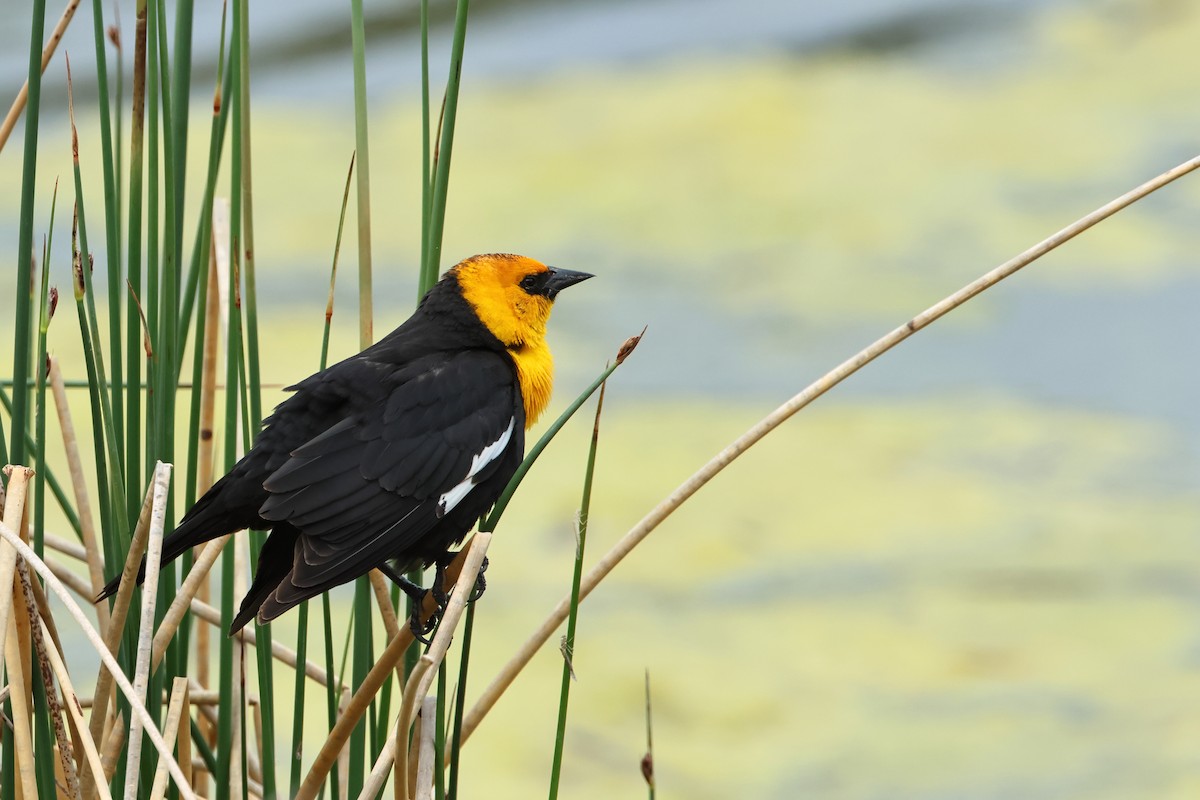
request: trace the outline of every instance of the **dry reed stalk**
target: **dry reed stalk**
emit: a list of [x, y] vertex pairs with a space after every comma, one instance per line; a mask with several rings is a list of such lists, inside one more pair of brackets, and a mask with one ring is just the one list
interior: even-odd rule
[[17, 569], [27, 616], [30, 621], [30, 637], [40, 670], [48, 710], [50, 714], [56, 741], [56, 748], [59, 758], [56, 764], [64, 790], [69, 798], [80, 799], [80, 787], [75, 764], [75, 747], [67, 731], [58, 694], [54, 690], [55, 684], [53, 670], [49, 660], [48, 649], [40, 622], [40, 617], [27, 565], [23, 562], [18, 562]]
[[[416, 792], [416, 769], [408, 773], [408, 764], [415, 764], [420, 752], [421, 744], [421, 722], [419, 714], [411, 736], [405, 736], [408, 732], [396, 724], [396, 729], [391, 738], [394, 742], [395, 752], [404, 752], [404, 758], [393, 759], [396, 774], [395, 787], [395, 800], [409, 800]], [[359, 800], [365, 799], [366, 791], [359, 796]]]
[[[115, 598], [110, 610], [110, 618], [104, 634], [104, 643], [108, 653], [114, 656], [119, 648], [120, 639], [132, 598], [141, 556], [146, 546], [153, 495], [152, 485], [147, 491], [131, 541], [130, 548]], [[103, 741], [101, 735], [104, 730], [112, 688], [112, 678], [106, 667], [106, 662], [102, 661], [96, 681], [90, 728], [93, 739]]]
[[232, 535], [227, 535], [211, 541], [201, 547], [191, 569], [173, 599], [164, 616], [154, 637], [151, 666], [152, 673], [158, 667], [169, 643], [177, 630], [196, 592], [207, 583], [207, 577], [213, 565]]
[[377, 601], [387, 637], [390, 640], [399, 634], [399, 624], [396, 613], [392, 605], [389, 589], [389, 582], [379, 569], [372, 569], [369, 573], [369, 580]]
[[183, 782], [181, 770], [163, 743], [160, 733], [144, 706], [137, 702], [133, 687], [99, 633], [91, 624], [80, 606], [37, 554], [6, 524], [0, 523], [0, 538], [16, 549], [18, 555], [34, 569], [57, 596], [86, 637], [129, 703], [132, 713], [140, 717], [147, 736], [163, 758], [170, 760], [168, 766], [182, 796], [190, 800], [195, 800], [195, 793]]
[[[201, 690], [192, 685], [189, 691], [188, 701], [191, 706], [215, 706], [221, 703], [219, 690]], [[78, 700], [81, 707], [88, 708], [92, 705], [93, 698], [85, 697]], [[164, 688], [162, 695], [162, 702], [167, 703], [170, 699], [169, 691]]]
[[[1102, 206], [985, 274], [932, 306], [843, 362], [765, 417], [714, 457], [663, 500], [613, 546], [582, 580], [580, 592], [581, 602], [627, 554], [676, 509], [740, 455], [793, 415], [876, 358], [967, 301], [1083, 232], [1155, 191], [1200, 167], [1200, 156], [1196, 156], [1161, 174]], [[570, 598], [566, 596], [503, 668], [464, 717], [460, 739], [464, 743], [507, 688], [569, 614]]]
[[[69, 674], [62, 660], [61, 650], [51, 647], [47, 652], [53, 670], [65, 699], [65, 704], [74, 727], [79, 731], [83, 754], [90, 771], [92, 791], [98, 792], [101, 800], [112, 800], [99, 754], [95, 742], [87, 731], [87, 724], [82, 711], [82, 707], [71, 682]], [[50, 638], [45, 618], [41, 618], [44, 638]]]
[[[405, 625], [397, 637], [392, 639], [354, 693], [339, 709], [338, 719], [319, 751], [294, 800], [314, 800], [334, 764], [340, 761], [339, 773], [342, 777], [340, 785], [346, 785], [344, 776], [348, 766], [344, 758], [344, 748], [350, 734], [413, 640], [411, 630]], [[447, 568], [443, 586], [453, 587], [468, 555], [468, 548], [464, 548]], [[432, 597], [427, 592], [422, 613], [426, 619], [435, 609]]]
[[[104, 570], [88, 493], [86, 481], [63, 379], [57, 358], [50, 356], [49, 378], [63, 440], [81, 532], [81, 536], [90, 579], [92, 597], [96, 596], [105, 583]], [[109, 607], [107, 603], [94, 604], [97, 615], [99, 629], [106, 630], [109, 622]]]
[[[166, 646], [176, 631], [186, 609], [190, 608], [195, 617], [211, 626], [219, 627], [221, 623], [220, 613], [217, 609], [190, 596], [195, 587], [204, 583], [204, 575], [197, 575], [198, 570], [208, 570], [219, 555], [221, 548], [229, 536], [209, 542], [181, 587], [163, 619], [155, 636], [151, 667], [152, 672], [156, 670], [161, 661]], [[67, 567], [57, 562], [47, 561], [48, 567], [59, 580], [81, 598], [89, 599], [93, 596], [87, 584]], [[298, 665], [298, 659], [295, 651], [276, 640], [271, 640], [272, 657], [295, 670]], [[316, 663], [306, 660], [303, 666], [305, 675], [310, 679], [323, 686], [327, 684], [328, 676], [325, 670]], [[257, 646], [257, 636], [253, 630], [245, 628], [235, 635], [251, 646]], [[347, 688], [338, 684], [335, 688], [340, 692]]]
[[[155, 634], [151, 649], [150, 675], [157, 669], [189, 603], [189, 597], [204, 581], [212, 565], [230, 536], [226, 536], [207, 543], [171, 604]], [[104, 742], [103, 750], [106, 768], [111, 770], [115, 768], [115, 756], [125, 744], [124, 729], [116, 729]], [[219, 624], [219, 613], [215, 612], [217, 617], [217, 624]]]
[[[395, 639], [399, 634], [400, 628], [396, 613], [392, 605], [389, 589], [390, 581], [377, 569], [372, 569], [369, 574], [369, 582], [374, 592], [388, 641]], [[395, 668], [398, 681], [403, 685], [404, 677], [403, 663], [398, 663]]]
[[44, 543], [46, 547], [69, 557], [77, 561], [84, 562], [86, 565], [87, 554], [84, 546], [80, 544], [48, 532], [44, 532]]
[[[41, 70], [43, 75], [81, 0], [68, 0], [67, 5], [45, 46], [41, 58]], [[28, 77], [17, 95], [4, 120], [0, 125], [0, 151], [2, 151], [25, 107], [28, 99]]]
[[56, 561], [51, 561], [47, 558], [46, 562], [48, 566], [58, 579], [64, 583], [70, 590], [80, 597], [89, 601], [95, 596], [87, 580], [81, 577], [64, 564]]
[[193, 750], [191, 734], [189, 703], [190, 689], [190, 682], [186, 682], [187, 686], [186, 693], [184, 697], [184, 716], [190, 721], [181, 725], [176, 748], [177, 758], [183, 774], [189, 785], [193, 785], [194, 776], [192, 766]]
[[261, 782], [262, 776], [261, 754], [264, 747], [262, 709], [261, 704], [256, 696], [249, 696], [248, 703], [252, 712], [257, 749], [251, 752], [252, 759], [249, 771], [251, 777]]
[[[18, 588], [14, 582], [20, 539], [14, 535], [16, 542], [6, 540], [0, 544], [0, 631], [5, 632], [4, 657], [10, 691], [11, 718], [15, 752], [16, 789], [20, 800], [34, 800], [39, 797], [36, 779], [30, 708], [30, 685], [24, 670], [29, 660], [21, 645], [17, 619], [19, 608], [13, 608]], [[26, 466], [5, 466], [9, 481], [1, 527], [25, 531], [24, 514], [28, 483], [34, 471]]]
[[[184, 760], [178, 746], [179, 733], [181, 729], [191, 727], [186, 723], [181, 721], [188, 715], [189, 700], [188, 695], [189, 683], [186, 677], [177, 676], [173, 679], [166, 719], [163, 730], [163, 737], [168, 746], [175, 748], [182, 769]], [[151, 800], [161, 800], [165, 795], [168, 784], [168, 775], [165, 765], [160, 762], [155, 773], [150, 794]]]
[[[155, 468], [152, 487], [152, 503], [149, 526], [141, 611], [133, 686], [138, 702], [145, 704], [150, 675], [150, 667], [163, 539], [166, 517], [166, 509], [170, 486], [171, 465], [158, 461]], [[125, 795], [127, 800], [136, 800], [140, 779], [141, 745], [142, 741], [140, 719], [134, 717], [131, 721], [127, 753]]]
[[414, 796], [416, 800], [432, 800], [433, 792], [433, 776], [436, 758], [435, 748], [436, 718], [436, 696], [428, 695], [423, 699], [419, 719], [419, 727], [415, 738], [418, 744], [417, 768], [415, 772], [415, 787]]
[[[40, 623], [39, 628], [43, 628], [48, 631], [52, 650], [60, 653], [65, 652], [43, 589], [39, 582], [30, 580], [28, 584], [35, 602]], [[73, 746], [76, 753], [82, 752], [82, 744], [83, 730], [77, 727], [73, 716], [68, 715]], [[27, 566], [21, 561], [21, 566], [27, 575]], [[63, 690], [64, 700], [67, 701], [65, 688], [60, 685]]]
[[[195, 617], [213, 627], [221, 626], [220, 610], [193, 597], [190, 602], [190, 609]], [[286, 665], [295, 669], [298, 665], [297, 652], [274, 639], [271, 645], [272, 656]], [[304, 661], [304, 672], [312, 680], [322, 685], [327, 685], [328, 675], [323, 668], [311, 661]], [[257, 637], [254, 631], [246, 627], [233, 636], [251, 646], [257, 646]], [[334, 687], [343, 692], [347, 688], [339, 684]]]
[[[218, 217], [214, 214], [214, 229], [210, 251], [208, 278], [206, 282], [206, 323], [203, 343], [200, 406], [200, 420], [197, 451], [198, 463], [196, 494], [200, 497], [214, 482], [214, 451], [215, 445], [214, 426], [221, 312], [219, 294], [218, 257], [227, 258], [228, 243], [219, 241], [215, 224]], [[209, 665], [210, 661], [211, 635], [207, 626], [199, 626], [196, 631], [196, 676], [202, 685], [210, 685]], [[211, 599], [211, 586], [209, 580], [202, 580], [196, 591], [196, 598], [206, 603]], [[202, 720], [201, 729], [210, 745], [216, 741], [217, 730]], [[204, 772], [197, 787], [206, 791], [208, 777]]]
[[54, 778], [56, 789], [56, 800], [83, 800], [79, 795], [71, 795], [67, 794], [67, 779], [63, 771], [63, 763], [61, 754], [58, 749], [57, 744], [52, 748], [54, 761]]
[[427, 652], [420, 657], [409, 676], [403, 693], [394, 735], [388, 738], [364, 786], [360, 799], [371, 798], [381, 791], [395, 760], [397, 781], [407, 790], [410, 784], [407, 758], [397, 758], [397, 742], [402, 741], [414, 724], [418, 708], [426, 696], [453, 638], [453, 634], [466, 608], [468, 598], [472, 592], [492, 537], [490, 532], [481, 531], [475, 534], [467, 547], [459, 575], [469, 579], [455, 581], [447, 603], [447, 607]]
[[[9, 465], [4, 467], [4, 473], [9, 476], [7, 493], [4, 499], [4, 509], [0, 519], [14, 530], [23, 530], [23, 521], [25, 501], [29, 481], [35, 472], [31, 468], [21, 466]], [[16, 550], [6, 542], [0, 542], [0, 634], [6, 637], [12, 606], [16, 558]]]
[[[348, 786], [349, 782], [349, 748], [348, 743], [343, 739], [342, 745], [337, 757], [337, 766], [339, 774], [339, 786]], [[339, 719], [349, 711], [351, 704], [352, 698], [348, 690], [339, 697], [338, 710]]]
[[[12, 602], [12, 612], [9, 624], [15, 626], [22, 664], [25, 665], [25, 700], [27, 708], [33, 709], [33, 676], [27, 671], [33, 663], [33, 652], [31, 631], [32, 621], [25, 603], [25, 598], [19, 577], [21, 561], [18, 557], [14, 564], [14, 580], [11, 586]], [[28, 545], [31, 540], [31, 527], [28, 523], [30, 505], [26, 494], [26, 500], [22, 513], [20, 533], [23, 542]]]

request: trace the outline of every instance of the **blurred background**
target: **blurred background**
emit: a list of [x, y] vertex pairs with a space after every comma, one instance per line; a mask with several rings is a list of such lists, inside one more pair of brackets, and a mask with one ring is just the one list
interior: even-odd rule
[[[575, 798], [642, 796], [645, 670], [653, 683], [655, 766], [661, 796], [696, 798], [1192, 798], [1200, 796], [1200, 385], [1197, 368], [1200, 178], [1192, 177], [1155, 195], [1029, 268], [873, 364], [751, 450], [658, 529], [582, 606], [562, 794]], [[511, 251], [599, 275], [558, 302], [550, 334], [559, 369], [554, 416], [643, 324], [647, 338], [609, 385], [591, 519], [590, 562], [727, 442], [834, 365], [937, 300], [1078, 217], [1198, 151], [1200, 7], [1185, 0], [861, 0], [830, 5], [771, 0], [652, 0], [562, 3], [488, 0], [472, 4], [442, 268], [474, 252]], [[349, 15], [343, 5], [303, 0], [251, 8], [254, 206], [266, 383], [283, 386], [315, 370], [342, 188], [354, 141]], [[415, 303], [420, 218], [419, 55], [413, 3], [367, 2], [376, 335], [403, 321]], [[475, 635], [471, 685], [480, 687], [568, 589], [588, 423], [581, 417], [535, 468], [498, 531]], [[529, 797], [546, 790], [561, 658], [551, 644], [520, 678], [464, 750], [464, 796]], [[46, 72], [38, 210], [46, 221], [54, 178], [63, 179], [56, 231], [69, 229], [70, 146], [62, 55]], [[100, 182], [90, 12], [83, 9], [62, 47], [72, 55], [85, 181]], [[20, 127], [0, 157], [0, 315], [11, 320], [20, 177]], [[206, 147], [221, 7], [198, 2], [192, 148], [197, 166]], [[29, 10], [20, 0], [0, 0], [0, 97], [14, 97], [25, 72]], [[345, 237], [331, 358], [356, 351], [355, 236]], [[73, 309], [65, 302], [49, 338], [69, 377], [82, 377]], [[435, 77], [447, 62], [446, 4], [436, 3]], [[69, 286], [69, 240], [55, 241], [51, 283]], [[125, 42], [134, 11], [122, 3]], [[286, 641], [295, 619], [273, 626]]]

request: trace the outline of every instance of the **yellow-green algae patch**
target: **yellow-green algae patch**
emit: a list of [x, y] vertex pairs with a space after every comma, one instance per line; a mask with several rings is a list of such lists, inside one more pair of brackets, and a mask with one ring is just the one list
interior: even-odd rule
[[[1179, 456], [1168, 430], [1151, 423], [1057, 411], [979, 397], [899, 406], [853, 405], [802, 415], [750, 453], [676, 514], [585, 604], [574, 662], [580, 681], [573, 700], [570, 770], [580, 797], [637, 792], [643, 666], [654, 675], [660, 777], [688, 797], [793, 796], [804, 786], [829, 798], [1041, 789], [1051, 796], [1095, 796], [1085, 788], [1104, 779], [1111, 752], [1124, 752], [1120, 781], [1097, 796], [1130, 797], [1183, 786], [1194, 772], [1177, 756], [1192, 731], [1184, 709], [1200, 699], [1194, 677], [1195, 521], [1200, 518], [1200, 497], [1146, 477]], [[613, 413], [606, 422], [592, 518], [592, 558], [705, 458], [739, 412], [686, 404], [645, 404]], [[573, 493], [569, 443], [531, 476], [538, 488], [519, 497], [494, 544], [489, 601], [481, 607], [480, 652], [498, 659], [566, 589], [573, 542], [565, 510]], [[548, 647], [472, 744], [500, 760], [469, 779], [523, 797], [542, 784], [560, 658]]]

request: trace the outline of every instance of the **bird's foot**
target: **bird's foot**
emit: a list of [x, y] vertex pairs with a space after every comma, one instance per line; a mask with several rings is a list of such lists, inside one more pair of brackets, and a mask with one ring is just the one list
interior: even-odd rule
[[441, 559], [437, 559], [434, 564], [435, 570], [434, 582], [431, 588], [435, 602], [439, 608], [439, 613], [444, 612], [448, 604], [449, 597], [445, 590], [445, 582], [447, 563]]
[[476, 577], [474, 586], [471, 593], [468, 598], [468, 602], [475, 602], [482, 596], [486, 590], [487, 584], [484, 574], [489, 566], [489, 562], [486, 555], [482, 562], [478, 573]]
[[[439, 600], [439, 591], [435, 590], [429, 590], [417, 585], [398, 572], [389, 562], [378, 568], [386, 575], [412, 600], [412, 610], [409, 620], [409, 626], [416, 640], [427, 646], [431, 643], [430, 634], [434, 631], [444, 612], [446, 604], [444, 600]], [[434, 612], [427, 619], [423, 619], [424, 598], [429, 591], [432, 591], [436, 605]]]
[[409, 620], [409, 626], [415, 640], [427, 646], [432, 644], [432, 634], [436, 629], [443, 612], [444, 608], [439, 605], [427, 619], [422, 620], [423, 603], [414, 601], [412, 613]]

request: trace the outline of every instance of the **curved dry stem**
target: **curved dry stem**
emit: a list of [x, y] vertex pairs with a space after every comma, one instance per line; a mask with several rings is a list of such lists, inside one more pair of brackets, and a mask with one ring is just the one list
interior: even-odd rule
[[154, 636], [151, 666], [151, 673], [157, 669], [170, 642], [197, 592], [205, 581], [212, 567], [232, 534], [228, 534], [206, 543], [180, 588], [176, 593]]
[[[393, 638], [357, 689], [340, 712], [338, 719], [319, 751], [294, 800], [313, 800], [320, 790], [329, 772], [337, 760], [351, 732], [365, 713], [371, 702], [401, 659], [413, 640], [411, 631], [407, 625], [400, 629], [399, 635]], [[445, 570], [444, 586], [454, 587], [470, 551], [470, 547], [464, 547]], [[430, 592], [424, 598], [423, 613], [426, 619], [434, 610], [434, 603]]]
[[[81, 0], [68, 0], [66, 7], [50, 37], [44, 47], [41, 59], [41, 69], [44, 73], [75, 12]], [[0, 151], [2, 151], [12, 131], [24, 110], [28, 99], [28, 79], [26, 79], [4, 120], [0, 125]]]
[[[90, 502], [76, 435], [66, 395], [64, 382], [57, 358], [50, 356], [49, 380], [61, 431], [80, 525], [81, 537], [90, 580], [93, 597], [99, 593], [105, 582], [101, 553], [97, 540]], [[109, 608], [107, 603], [95, 604], [99, 629], [106, 631], [109, 619]]]
[[[5, 474], [9, 475], [9, 481], [4, 500], [3, 512], [0, 518], [14, 529], [21, 530], [28, 484], [34, 473], [31, 468], [15, 465], [9, 465], [4, 468]], [[6, 637], [12, 606], [13, 595], [10, 589], [14, 584], [16, 557], [16, 550], [5, 542], [0, 542], [0, 637]]]
[[[185, 677], [177, 676], [173, 680], [166, 720], [164, 724], [164, 740], [172, 746], [176, 745], [181, 727], [188, 727], [188, 723], [181, 721], [187, 718], [189, 701], [189, 680]], [[168, 786], [168, 775], [164, 765], [161, 761], [157, 767], [151, 789], [151, 800], [163, 800]]]
[[129, 701], [132, 712], [141, 719], [144, 731], [163, 759], [168, 760], [168, 767], [181, 795], [191, 800], [197, 799], [186, 782], [179, 766], [175, 761], [145, 707], [137, 701], [134, 689], [100, 635], [88, 620], [82, 609], [48, 567], [20, 538], [15, 532], [4, 523], [0, 523], [0, 538], [16, 550], [17, 554], [33, 567], [59, 598], [85, 635], [118, 686]]
[[[109, 622], [104, 633], [105, 649], [113, 656], [117, 652], [136, 583], [136, 578], [142, 553], [146, 547], [153, 496], [153, 486], [147, 490], [131, 542], [118, 590], [111, 608]], [[112, 678], [103, 660], [95, 684], [95, 701], [92, 711], [90, 730], [94, 740], [102, 742], [112, 685]]]
[[[987, 273], [913, 318], [843, 362], [765, 417], [719, 453], [656, 506], [603, 557], [582, 580], [579, 600], [586, 597], [628, 553], [676, 509], [744, 452], [793, 415], [876, 358], [951, 311], [1081, 233], [1155, 191], [1200, 167], [1200, 156], [1196, 156], [1104, 205]], [[570, 601], [568, 597], [563, 599], [493, 680], [464, 718], [462, 729], [462, 742], [466, 740], [520, 672], [569, 614]]]
[[437, 697], [427, 696], [422, 701], [419, 733], [415, 738], [419, 745], [414, 795], [416, 800], [433, 800], [433, 781], [436, 757], [435, 753], [436, 711]]
[[[156, 465], [153, 479], [152, 500], [141, 614], [133, 684], [139, 703], [145, 704], [151, 669], [152, 648], [154, 637], [154, 621], [167, 501], [170, 484], [171, 465], [159, 461]], [[126, 796], [135, 796], [140, 777], [138, 773], [141, 759], [141, 726], [139, 717], [135, 716], [131, 721], [126, 765]]]
[[[96, 744], [87, 729], [87, 723], [82, 713], [82, 706], [74, 688], [60, 652], [56, 647], [52, 646], [47, 649], [49, 660], [65, 699], [65, 705], [78, 732], [84, 755], [92, 777], [91, 787], [99, 793], [101, 800], [112, 800]], [[45, 619], [41, 617], [40, 621], [44, 638], [52, 640], [52, 636]]]
[[[37, 790], [31, 721], [29, 677], [26, 673], [30, 660], [22, 650], [16, 611], [13, 607], [17, 557], [20, 550], [15, 544], [25, 545], [14, 533], [16, 544], [6, 541], [0, 542], [0, 635], [3, 639], [3, 657], [10, 690], [11, 719], [15, 752], [15, 774], [21, 791], [25, 797], [37, 797]], [[34, 473], [31, 468], [20, 466], [7, 466], [4, 471], [10, 476], [4, 503], [2, 527], [13, 526], [19, 530], [23, 529], [25, 506], [28, 484]]]
[[44, 695], [50, 716], [57, 747], [58, 762], [67, 797], [78, 797], [80, 789], [76, 763], [75, 745], [68, 733], [59, 696], [54, 689], [54, 675], [48, 651], [55, 648], [54, 642], [48, 642], [49, 636], [42, 634], [45, 626], [41, 623], [40, 612], [27, 566], [23, 561], [16, 565], [22, 594], [25, 601], [26, 615], [30, 623], [29, 634], [40, 670]]
[[490, 532], [480, 531], [470, 541], [459, 575], [466, 575], [471, 580], [456, 580], [443, 617], [428, 651], [418, 661], [411, 673], [405, 687], [395, 729], [384, 745], [363, 788], [360, 800], [375, 797], [381, 791], [395, 760], [397, 784], [404, 793], [402, 797], [409, 798], [408, 758], [397, 758], [397, 741], [407, 741], [407, 734], [416, 721], [418, 709], [427, 695], [440, 665], [444, 659], [467, 604], [467, 600], [475, 585], [473, 577], [478, 575], [492, 537]]

